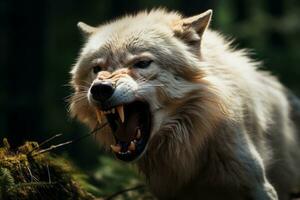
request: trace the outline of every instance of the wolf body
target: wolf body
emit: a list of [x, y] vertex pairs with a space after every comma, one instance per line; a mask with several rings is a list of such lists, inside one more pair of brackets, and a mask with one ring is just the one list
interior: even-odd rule
[[[300, 191], [300, 156], [299, 133], [300, 105], [298, 99], [281, 84], [275, 77], [264, 71], [260, 70], [261, 64], [249, 58], [246, 51], [231, 48], [230, 43], [219, 33], [208, 28], [212, 13], [210, 10], [195, 16], [186, 18], [178, 13], [159, 9], [124, 17], [97, 27], [93, 27], [79, 22], [80, 29], [84, 32], [88, 39], [72, 71], [72, 81], [75, 91], [70, 106], [71, 114], [92, 128], [98, 123], [93, 98], [89, 92], [95, 81], [112, 81], [116, 86], [111, 99], [117, 99], [115, 104], [130, 102], [137, 98], [149, 103], [151, 117], [151, 129], [148, 143], [136, 162], [141, 173], [145, 176], [152, 191], [159, 199], [270, 199], [288, 200], [291, 194]], [[138, 55], [151, 59], [149, 66], [132, 64], [128, 61]], [[115, 142], [109, 128], [101, 134], [100, 139], [107, 146]], [[95, 65], [102, 68], [95, 74], [92, 70]]]

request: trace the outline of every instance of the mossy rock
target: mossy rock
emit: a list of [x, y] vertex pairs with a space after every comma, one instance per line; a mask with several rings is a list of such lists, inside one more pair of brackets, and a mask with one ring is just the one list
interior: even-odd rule
[[7, 140], [3, 139], [3, 145], [0, 149], [0, 200], [17, 200], [15, 199], [23, 200], [40, 199], [47, 200], [72, 200], [95, 200], [94, 196], [82, 189], [75, 177], [79, 174], [74, 168], [70, 162], [60, 157], [51, 155], [48, 153], [38, 154], [34, 154], [34, 150], [38, 148], [38, 143], [34, 142], [27, 142], [16, 150], [12, 150]]

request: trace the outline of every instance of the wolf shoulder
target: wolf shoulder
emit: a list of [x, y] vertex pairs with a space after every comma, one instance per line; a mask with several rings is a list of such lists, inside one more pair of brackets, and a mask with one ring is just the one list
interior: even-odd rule
[[[281, 160], [285, 155], [284, 161], [287, 162], [288, 157], [295, 157], [296, 151], [300, 152], [299, 144], [300, 114], [300, 99], [290, 91], [279, 81], [277, 77], [263, 69], [263, 63], [253, 60], [249, 55], [248, 50], [238, 50], [232, 47], [232, 42], [227, 40], [224, 36], [217, 32], [212, 30], [207, 30], [202, 39], [203, 43], [201, 48], [203, 53], [203, 59], [209, 66], [207, 69], [210, 76], [222, 83], [222, 89], [221, 93], [228, 95], [228, 102], [229, 106], [232, 110], [233, 118], [238, 119], [240, 124], [245, 130], [261, 155], [267, 166], [273, 162], [275, 162], [273, 158]], [[278, 151], [280, 155], [275, 155]], [[292, 156], [286, 154], [295, 154]], [[299, 152], [297, 156], [300, 157]]]

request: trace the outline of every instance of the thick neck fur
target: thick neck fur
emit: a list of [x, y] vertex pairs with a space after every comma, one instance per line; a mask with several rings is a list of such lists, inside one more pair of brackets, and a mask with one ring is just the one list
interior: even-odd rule
[[[174, 113], [167, 117], [160, 129], [150, 141], [147, 151], [138, 164], [140, 171], [146, 176], [151, 188], [155, 194], [170, 196], [192, 181], [192, 178], [199, 177], [203, 180], [200, 173], [207, 166], [211, 164], [207, 156], [216, 157], [221, 157], [222, 152], [230, 150], [225, 147], [214, 149], [208, 146], [214, 141], [218, 143], [222, 143], [222, 139], [215, 137], [215, 133], [222, 123], [230, 123], [237, 120], [231, 113], [234, 111], [229, 106], [233, 99], [230, 99], [232, 91], [224, 89], [227, 85], [220, 79], [215, 79], [214, 72], [218, 70], [218, 67], [210, 66], [217, 63], [222, 66], [226, 66], [228, 63], [223, 62], [221, 57], [224, 53], [228, 54], [228, 46], [219, 35], [209, 30], [206, 34], [210, 41], [206, 42], [204, 37], [203, 51], [204, 63], [209, 66], [205, 72], [206, 76], [199, 80], [198, 84], [202, 86], [198, 90], [188, 95], [188, 100], [184, 102], [174, 110]], [[216, 166], [221, 166], [222, 162], [221, 160]], [[234, 112], [241, 112], [239, 109]], [[234, 53], [231, 54], [234, 58]]]
[[[220, 188], [211, 188], [207, 190], [211, 182], [222, 185], [221, 189], [232, 192], [226, 195], [230, 200], [247, 198], [231, 197], [236, 194], [235, 189], [240, 187], [244, 190], [244, 184], [252, 188], [252, 183], [264, 184], [264, 188], [274, 195], [264, 178], [264, 166], [268, 171], [268, 166], [272, 165], [273, 153], [280, 158], [282, 162], [274, 172], [294, 171], [290, 155], [298, 155], [298, 145], [290, 119], [290, 105], [285, 95], [286, 91], [276, 78], [269, 74], [258, 69], [260, 63], [254, 62], [247, 54], [246, 50], [236, 50], [230, 47], [230, 42], [226, 41], [222, 35], [209, 29], [202, 29], [204, 33], [198, 31], [198, 38], [194, 29], [182, 29], [183, 16], [175, 12], [168, 12], [159, 9], [130, 16], [99, 26], [95, 29], [79, 24], [83, 32], [92, 32], [76, 64], [72, 70], [72, 81], [75, 91], [71, 99], [70, 111], [74, 117], [94, 128], [97, 122], [95, 108], [91, 106], [87, 98], [87, 89], [96, 78], [92, 68], [96, 64], [103, 65], [104, 70], [111, 72], [125, 68], [132, 69], [127, 81], [135, 81], [138, 89], [132, 89], [138, 99], [142, 99], [149, 103], [153, 117], [152, 131], [144, 154], [137, 163], [140, 170], [146, 177], [153, 192], [162, 199], [175, 198], [180, 199], [196, 199], [185, 196], [180, 198], [180, 192], [185, 195], [200, 192], [209, 193], [208, 198], [204, 195], [193, 195], [206, 199], [216, 195], [214, 199], [224, 199]], [[131, 66], [127, 66], [133, 55], [143, 55], [146, 49], [150, 60], [154, 60], [149, 69], [135, 69]], [[103, 130], [103, 134], [98, 134], [101, 141], [108, 147], [115, 142], [110, 130]], [[285, 186], [290, 184], [293, 173], [289, 173], [284, 181], [280, 180], [285, 176], [280, 176], [277, 182]], [[296, 149], [287, 154], [289, 148]], [[229, 185], [234, 190], [226, 190]], [[270, 132], [274, 140], [270, 141]], [[279, 149], [271, 151], [273, 146]], [[236, 187], [235, 184], [243, 184]], [[294, 113], [293, 117], [298, 118]]]
[[201, 157], [201, 153], [207, 142], [212, 135], [212, 131], [215, 130], [218, 121], [222, 120], [226, 114], [223, 107], [218, 100], [219, 98], [215, 92], [209, 86], [201, 88], [204, 90], [202, 92], [200, 89], [198, 94], [191, 94], [188, 100], [184, 102], [165, 120], [161, 126], [162, 127], [149, 142], [149, 145], [146, 153], [141, 159], [138, 164], [140, 170], [146, 177], [150, 184], [150, 186], [154, 193], [161, 195], [164, 194], [172, 195], [172, 193], [179, 190], [183, 185], [188, 183], [191, 179], [197, 175], [203, 163], [199, 162]]

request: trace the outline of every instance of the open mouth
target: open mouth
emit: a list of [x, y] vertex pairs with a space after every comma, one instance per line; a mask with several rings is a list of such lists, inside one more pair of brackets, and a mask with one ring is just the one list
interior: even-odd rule
[[135, 101], [130, 103], [122, 105], [117, 106], [104, 111], [97, 110], [98, 121], [101, 122], [101, 117], [104, 113], [106, 116], [108, 121], [115, 139], [115, 144], [110, 145], [112, 150], [118, 159], [129, 162], [138, 159], [145, 149], [147, 143], [150, 136], [151, 122], [151, 115], [149, 107], [147, 103], [140, 101]]

